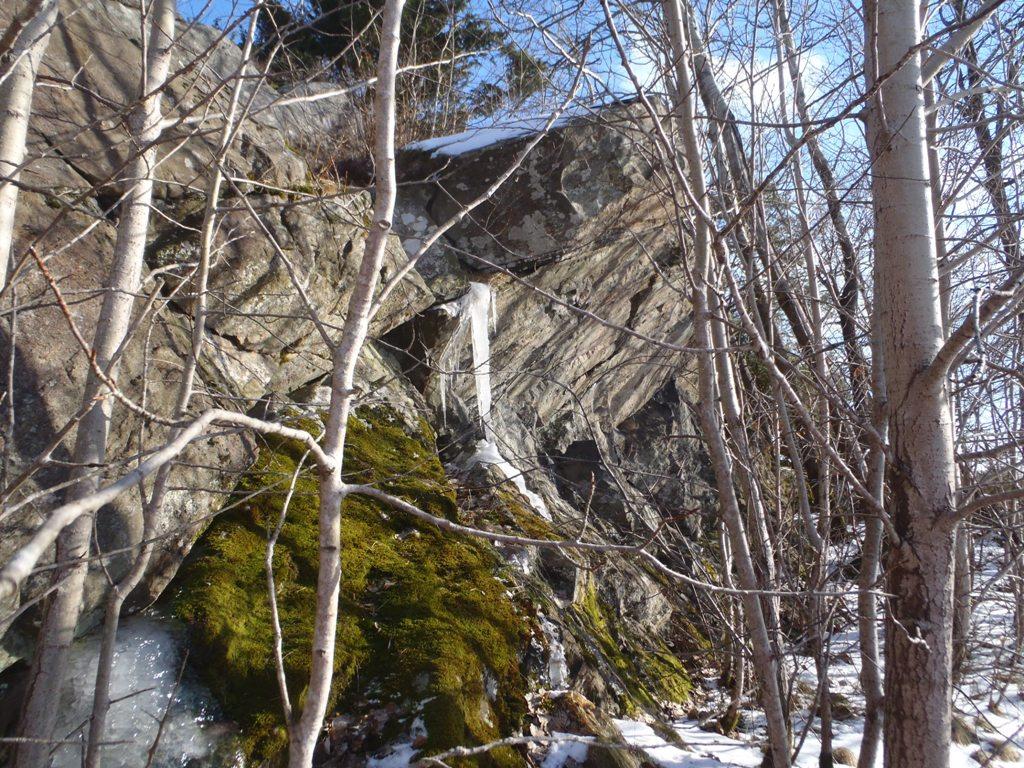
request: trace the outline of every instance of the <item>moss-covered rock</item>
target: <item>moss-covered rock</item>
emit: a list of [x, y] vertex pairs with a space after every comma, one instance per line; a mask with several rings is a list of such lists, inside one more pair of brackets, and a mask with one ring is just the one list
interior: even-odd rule
[[[529, 621], [517, 611], [497, 573], [500, 563], [489, 545], [423, 525], [364, 497], [350, 496], [343, 507], [341, 598], [332, 700], [333, 709], [351, 713], [390, 702], [408, 719], [417, 714], [426, 726], [425, 752], [488, 741], [516, 730], [525, 711], [526, 683], [519, 664], [530, 635]], [[260, 761], [281, 752], [286, 742], [273, 666], [271, 625], [264, 562], [268, 536], [277, 523], [290, 481], [305, 449], [288, 441], [270, 441], [238, 490], [234, 509], [217, 518], [184, 568], [175, 603], [177, 613], [189, 623], [203, 673], [229, 714], [242, 724], [246, 751]], [[457, 517], [456, 497], [439, 461], [428, 425], [409, 430], [390, 408], [360, 408], [350, 421], [344, 468], [350, 482], [372, 482], [438, 516]], [[277, 599], [283, 636], [285, 665], [292, 701], [301, 703], [309, 670], [317, 567], [317, 478], [307, 469], [299, 475], [274, 557]], [[519, 765], [523, 761], [517, 752], [496, 750], [478, 761], [480, 765]], [[378, 735], [381, 743], [398, 735], [405, 721]]]
[[635, 637], [600, 598], [596, 587], [591, 581], [581, 592], [579, 598], [567, 612], [578, 624], [581, 634], [594, 640], [589, 652], [594, 655], [593, 662], [603, 669], [603, 676], [616, 678], [620, 688], [618, 703], [624, 713], [633, 714], [642, 710], [655, 713], [665, 702], [682, 703], [689, 699], [692, 686], [689, 674], [681, 662], [664, 643], [656, 639]]

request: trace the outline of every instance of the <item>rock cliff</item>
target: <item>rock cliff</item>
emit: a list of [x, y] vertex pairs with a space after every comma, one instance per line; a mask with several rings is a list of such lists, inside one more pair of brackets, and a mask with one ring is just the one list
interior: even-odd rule
[[[707, 468], [690, 414], [689, 311], [680, 237], [672, 228], [638, 105], [615, 104], [561, 120], [497, 194], [454, 228], [425, 256], [376, 318], [361, 362], [359, 407], [353, 419], [352, 471], [454, 520], [543, 538], [576, 537], [612, 543], [652, 539], [654, 551], [677, 568], [710, 567], [715, 548], [703, 540]], [[346, 506], [343, 601], [333, 716], [322, 760], [355, 766], [379, 751], [438, 749], [525, 732], [571, 731], [613, 737], [609, 716], [685, 705], [709, 635], [685, 590], [636, 560], [496, 546], [441, 533], [365, 502]], [[55, 84], [37, 96], [31, 132], [33, 157], [19, 201], [16, 253], [39, 252], [66, 302], [61, 306], [34, 261], [24, 259], [15, 279], [17, 336], [4, 331], [2, 355], [14, 363], [14, 426], [5, 445], [19, 508], [3, 524], [0, 557], [8, 554], [58, 499], [88, 361], [68, 325], [87, 332], [95, 322], [116, 225], [117, 173], [129, 149], [121, 120], [139, 64], [138, 15], [126, 5], [67, 0], [43, 70]], [[278, 105], [281, 95], [266, 85], [248, 94], [251, 114], [228, 160], [235, 180], [223, 201], [211, 286], [211, 313], [196, 410], [212, 404], [318, 425], [329, 357], [288, 274], [294, 270], [326, 326], [339, 325], [362, 251], [371, 193], [339, 187], [311, 172], [300, 150], [345, 117], [343, 101], [310, 113], [308, 104]], [[262, 566], [266, 537], [284, 502], [281, 479], [294, 473], [300, 454], [294, 447], [228, 431], [193, 446], [175, 466], [155, 559], [132, 608], [158, 603], [190, 624], [194, 664], [236, 724], [250, 759], [272, 761], [281, 748]], [[125, 350], [118, 381], [130, 396], [158, 413], [169, 413], [190, 335], [190, 282], [214, 130], [184, 138], [184, 124], [165, 143], [144, 288], [135, 335]], [[496, 142], [437, 142], [402, 152], [400, 208], [384, 271], [393, 275], [428, 232], [489, 186], [529, 139], [515, 136]], [[277, 553], [290, 679], [300, 692], [311, 613], [315, 475], [304, 475]], [[214, 29], [183, 24], [170, 114], [213, 120], [241, 52]], [[105, 553], [127, 549], [140, 538], [139, 498], [133, 494], [99, 514], [96, 545]], [[165, 429], [119, 412], [109, 446], [114, 475], [159, 441]], [[3, 638], [4, 667], [29, 656], [45, 571], [25, 588], [25, 610]], [[109, 581], [97, 566], [81, 631], [90, 631]], [[587, 765], [637, 765], [636, 756], [592, 748]], [[506, 748], [486, 758], [494, 765], [521, 765], [538, 755]], [[480, 357], [481, 331], [488, 347], [485, 405]], [[105, 559], [114, 577], [126, 567], [123, 553]], [[206, 50], [204, 67], [183, 66]]]

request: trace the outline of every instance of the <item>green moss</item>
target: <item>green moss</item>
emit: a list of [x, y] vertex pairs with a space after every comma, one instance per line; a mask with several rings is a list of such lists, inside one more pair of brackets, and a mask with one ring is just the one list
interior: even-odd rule
[[[331, 707], [348, 713], [394, 701], [407, 716], [420, 711], [428, 730], [426, 752], [488, 741], [516, 730], [524, 714], [526, 684], [520, 669], [520, 654], [529, 642], [529, 626], [506, 595], [506, 588], [494, 575], [500, 564], [489, 545], [436, 530], [362, 497], [350, 496], [343, 505], [342, 578]], [[296, 443], [271, 442], [239, 489], [240, 496], [266, 489], [237, 510], [217, 518], [183, 571], [175, 609], [191, 626], [204, 675], [230, 715], [243, 725], [245, 751], [258, 761], [280, 752], [286, 744], [273, 666], [271, 629], [264, 566], [267, 537], [276, 524], [290, 480], [305, 449]], [[437, 457], [432, 434], [425, 422], [409, 432], [391, 409], [361, 408], [350, 420], [345, 462], [347, 480], [374, 483], [438, 516], [457, 518], [455, 494]], [[309, 669], [317, 567], [317, 482], [315, 473], [305, 472], [299, 477], [275, 553], [275, 579], [285, 652], [284, 660], [293, 702], [301, 702]], [[473, 764], [493, 766], [523, 765], [519, 754], [510, 750], [483, 757]], [[493, 700], [486, 694], [489, 684], [498, 690]]]
[[715, 647], [711, 640], [704, 635], [701, 629], [690, 618], [678, 611], [673, 617], [673, 646], [683, 658], [687, 659], [700, 657], [713, 658], [715, 651]]
[[634, 714], [641, 710], [655, 711], [662, 701], [683, 702], [688, 701], [692, 687], [690, 676], [680, 660], [661, 641], [645, 642], [631, 635], [599, 598], [596, 587], [591, 581], [582, 591], [580, 598], [571, 608], [571, 612], [587, 634], [594, 639], [600, 660], [614, 672], [622, 687], [619, 703], [625, 713]]
[[488, 483], [484, 485], [467, 484], [459, 488], [459, 506], [468, 509], [467, 520], [471, 525], [490, 530], [498, 530], [536, 539], [555, 540], [563, 538], [555, 529], [551, 523], [537, 514], [517, 491], [506, 486], [498, 486]]

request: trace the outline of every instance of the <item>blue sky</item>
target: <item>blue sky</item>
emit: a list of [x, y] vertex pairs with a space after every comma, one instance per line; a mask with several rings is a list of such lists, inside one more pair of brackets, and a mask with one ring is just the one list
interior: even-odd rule
[[251, 5], [251, 0], [179, 0], [179, 13], [189, 20], [197, 18], [204, 23], [222, 27], [224, 21], [234, 17]]

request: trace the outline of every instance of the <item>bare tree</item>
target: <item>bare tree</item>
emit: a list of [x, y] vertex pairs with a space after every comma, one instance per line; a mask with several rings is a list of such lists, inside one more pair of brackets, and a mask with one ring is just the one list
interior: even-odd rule
[[8, 51], [0, 50], [0, 55], [6, 54], [5, 64], [0, 69], [0, 112], [5, 116], [0, 122], [0, 291], [6, 286], [18, 192], [18, 181], [26, 152], [26, 140], [32, 101], [37, 73], [52, 30], [57, 20], [58, 0], [30, 0], [13, 20], [2, 42], [10, 46]]
[[[174, 417], [183, 420], [194, 393], [197, 371], [206, 333], [208, 278], [214, 254], [214, 242], [217, 225], [217, 213], [224, 176], [223, 166], [236, 135], [242, 89], [251, 55], [259, 12], [258, 6], [251, 14], [242, 54], [242, 61], [225, 116], [211, 174], [200, 235], [199, 259], [193, 284], [194, 300], [192, 342], [179, 386]], [[158, 517], [162, 511], [173, 464], [169, 461], [157, 471], [148, 501], [144, 498], [144, 521], [141, 546], [127, 574], [111, 588], [105, 610], [92, 713], [89, 728], [85, 766], [91, 768], [100, 767], [105, 724], [110, 705], [110, 680], [114, 663], [114, 650], [121, 611], [126, 600], [143, 579], [149, 565], [156, 540]], [[180, 436], [182, 428], [174, 428], [170, 436], [171, 441]]]
[[[157, 159], [156, 141], [161, 133], [163, 116], [161, 104], [174, 42], [175, 0], [156, 0], [143, 17], [143, 68], [139, 91], [140, 102], [129, 119], [137, 158], [129, 164], [124, 180], [127, 187], [122, 203], [112, 264], [92, 347], [97, 367], [108, 377], [116, 375], [117, 354], [129, 331], [135, 296], [139, 290]], [[17, 749], [16, 764], [20, 768], [41, 768], [46, 765], [59, 705], [59, 685], [64, 678], [68, 651], [81, 613], [93, 525], [93, 515], [85, 513], [63, 531], [58, 541], [57, 560], [63, 564], [55, 593], [46, 605], [20, 730], [27, 740]], [[94, 494], [100, 482], [94, 468], [104, 464], [113, 402], [112, 398], [100, 398], [105, 383], [91, 371], [82, 402], [87, 409], [78, 426], [73, 456], [77, 481], [70, 491], [71, 499], [81, 499]]]
[[867, 21], [866, 48], [877, 52], [876, 72], [868, 74], [872, 82], [887, 74], [871, 107], [868, 139], [872, 161], [872, 186], [876, 221], [874, 245], [875, 286], [889, 414], [890, 451], [889, 505], [898, 540], [890, 541], [886, 564], [888, 590], [892, 592], [886, 626], [885, 727], [885, 765], [891, 768], [949, 762], [950, 731], [953, 553], [956, 523], [953, 437], [945, 375], [933, 367], [944, 342], [929, 171], [919, 47], [923, 38], [918, 4], [899, 0], [877, 0]]

